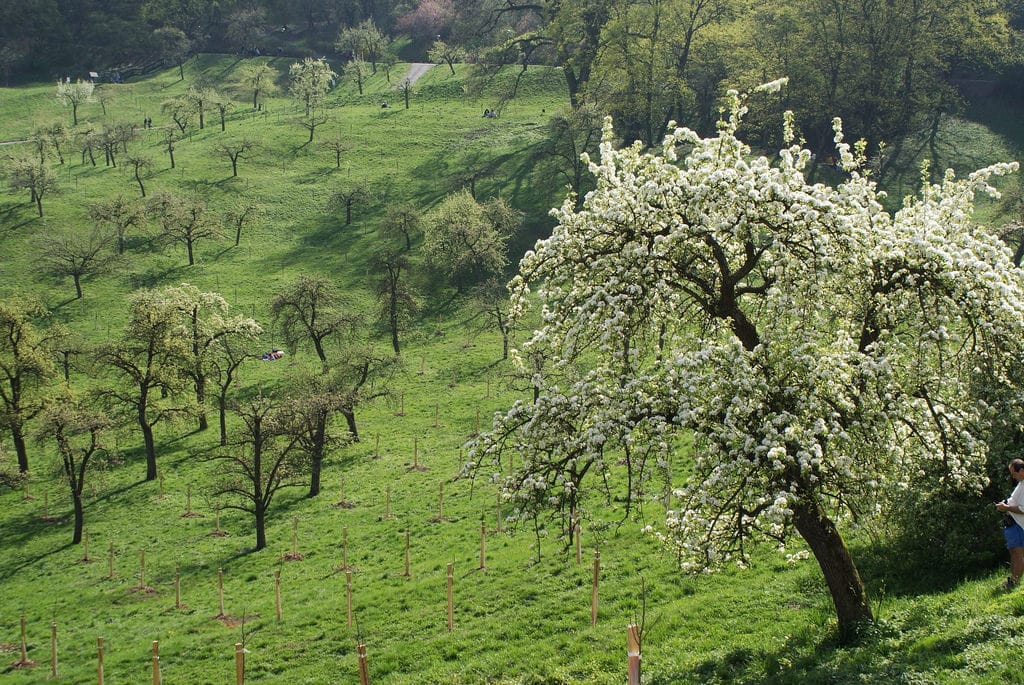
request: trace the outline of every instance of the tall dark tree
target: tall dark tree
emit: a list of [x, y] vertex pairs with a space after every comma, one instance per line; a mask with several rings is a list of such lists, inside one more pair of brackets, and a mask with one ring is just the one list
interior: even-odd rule
[[323, 277], [303, 275], [283, 290], [277, 293], [271, 303], [271, 315], [290, 351], [294, 353], [300, 343], [307, 341], [313, 345], [315, 351], [325, 370], [329, 367], [325, 344], [328, 339], [350, 334], [358, 324], [359, 316], [347, 310], [337, 289], [330, 281]]
[[45, 272], [58, 279], [70, 278], [73, 282], [77, 300], [83, 297], [82, 279], [105, 273], [115, 260], [117, 256], [112, 248], [116, 240], [115, 235], [107, 229], [96, 226], [90, 230], [65, 232], [47, 236], [39, 245], [40, 264]]

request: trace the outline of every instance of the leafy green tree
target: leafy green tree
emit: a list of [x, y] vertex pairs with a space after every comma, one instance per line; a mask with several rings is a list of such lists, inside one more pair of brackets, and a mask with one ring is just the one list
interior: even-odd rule
[[363, 87], [365, 80], [370, 76], [370, 70], [365, 61], [357, 57], [347, 63], [343, 69], [343, 75], [356, 83], [358, 92], [361, 96], [363, 93]]
[[228, 16], [226, 34], [227, 39], [237, 48], [243, 51], [251, 52], [255, 50], [258, 39], [265, 31], [267, 23], [267, 17], [265, 8], [257, 7], [239, 7]]
[[408, 255], [393, 249], [385, 249], [377, 252], [371, 260], [371, 269], [380, 274], [375, 289], [378, 297], [379, 309], [379, 318], [386, 326], [390, 334], [392, 346], [395, 356], [400, 355], [400, 343], [399, 334], [408, 324], [418, 307], [412, 291], [403, 275], [408, 273], [410, 266]]
[[402, 203], [388, 206], [385, 216], [380, 225], [380, 235], [386, 240], [400, 239], [404, 242], [405, 250], [410, 251], [412, 238], [420, 231], [421, 215], [418, 209], [410, 203]]
[[504, 200], [497, 198], [479, 204], [468, 191], [464, 190], [450, 195], [424, 219], [424, 251], [429, 264], [445, 276], [459, 289], [501, 272], [508, 262], [507, 249], [508, 240], [519, 228], [520, 217]]
[[576, 108], [568, 108], [553, 115], [547, 125], [547, 136], [539, 149], [538, 172], [545, 181], [552, 182], [559, 181], [566, 186], [576, 199], [577, 207], [581, 207], [591, 178], [588, 168], [588, 156], [596, 156], [601, 134], [603, 117], [594, 105], [585, 103]]
[[306, 116], [319, 105], [323, 98], [329, 91], [338, 76], [324, 59], [306, 58], [300, 62], [293, 63], [289, 70], [290, 83], [289, 88], [291, 93], [304, 104]]
[[352, 441], [353, 437], [348, 433], [341, 435], [333, 428], [331, 420], [344, 407], [345, 393], [336, 386], [336, 379], [322, 374], [301, 374], [294, 384], [294, 389], [284, 406], [283, 432], [296, 441], [296, 446], [305, 456], [308, 461], [310, 475], [309, 498], [320, 494], [322, 466], [329, 451]]
[[179, 67], [179, 80], [184, 80], [183, 66], [188, 57], [191, 50], [191, 42], [186, 34], [182, 29], [172, 26], [164, 26], [153, 31], [153, 37], [156, 48], [162, 58]]
[[77, 113], [81, 104], [92, 100], [95, 86], [91, 81], [84, 81], [80, 79], [73, 83], [64, 81], [58, 81], [56, 89], [56, 97], [63, 105], [72, 107], [73, 117], [73, 125], [77, 126], [78, 122]]
[[377, 61], [388, 50], [390, 42], [377, 26], [372, 19], [368, 18], [355, 26], [346, 26], [341, 29], [335, 42], [335, 48], [342, 52], [350, 51], [355, 61], [370, 61], [373, 74], [377, 72]]
[[452, 76], [455, 75], [454, 63], [463, 61], [466, 57], [466, 53], [465, 49], [457, 45], [452, 45], [440, 40], [436, 40], [431, 46], [428, 51], [428, 59], [433, 62], [438, 63], [444, 63], [448, 65]]
[[186, 131], [187, 127], [191, 124], [193, 117], [197, 115], [194, 101], [184, 95], [164, 100], [161, 105], [161, 110], [170, 116], [182, 134]]
[[252, 107], [255, 111], [258, 107], [260, 96], [270, 96], [280, 91], [276, 81], [279, 72], [264, 62], [245, 63], [239, 70], [234, 80], [236, 86], [252, 93]]
[[176, 312], [159, 291], [142, 290], [129, 297], [130, 319], [119, 339], [102, 347], [96, 354], [100, 367], [112, 371], [112, 378], [100, 393], [112, 411], [122, 412], [137, 424], [143, 437], [146, 463], [146, 481], [158, 478], [156, 447], [153, 430], [157, 424], [188, 412], [188, 405], [176, 403], [176, 397], [186, 386], [189, 377], [182, 371], [189, 356], [188, 343]]
[[106, 414], [93, 406], [94, 401], [75, 397], [67, 391], [48, 402], [41, 416], [38, 439], [41, 443], [52, 439], [55, 443], [61, 461], [64, 480], [69, 488], [73, 505], [74, 518], [72, 544], [78, 544], [82, 541], [84, 526], [84, 498], [86, 479], [90, 463], [104, 451], [102, 435], [112, 425]]
[[17, 457], [19, 472], [26, 473], [29, 469], [26, 441], [28, 424], [41, 411], [43, 392], [48, 382], [56, 373], [49, 345], [65, 333], [61, 327], [44, 328], [40, 325], [49, 316], [49, 312], [38, 299], [27, 296], [14, 296], [0, 301], [0, 426], [10, 432]]
[[684, 568], [698, 571], [744, 556], [753, 540], [782, 541], [797, 533], [816, 557], [833, 600], [841, 637], [850, 638], [873, 617], [866, 590], [840, 528], [845, 513], [866, 517], [902, 506], [908, 490], [956, 497], [983, 485], [991, 405], [985, 396], [998, 387], [1019, 397], [1021, 388], [1006, 371], [1019, 366], [1024, 350], [1024, 278], [995, 234], [971, 221], [975, 192], [994, 192], [988, 181], [1017, 167], [1000, 163], [957, 181], [951, 172], [891, 215], [883, 207], [873, 182], [858, 170], [865, 158], [845, 144], [837, 122], [835, 134], [842, 167], [850, 174], [837, 188], [807, 182], [804, 175], [812, 153], [795, 145], [791, 116], [782, 136], [789, 146], [774, 158], [758, 157], [735, 136], [747, 103], [733, 91], [729, 103], [730, 117], [710, 139], [680, 128], [649, 154], [636, 145], [615, 151], [609, 122], [596, 184], [579, 212], [568, 199], [556, 214], [559, 225], [525, 257], [512, 284], [515, 317], [541, 307], [544, 321], [522, 349], [547, 361], [538, 369], [527, 369], [536, 392], [534, 402], [516, 402], [471, 451], [490, 471], [504, 450], [515, 449], [524, 466], [504, 486], [524, 517], [553, 505], [575, 510], [590, 478], [604, 479], [622, 463], [631, 498], [650, 463], [670, 464], [683, 438], [694, 446], [660, 537], [677, 551]]
[[240, 367], [246, 361], [255, 357], [254, 353], [248, 350], [244, 340], [238, 342], [234, 341], [232, 336], [225, 336], [214, 341], [210, 349], [209, 363], [210, 377], [217, 387], [216, 401], [219, 415], [220, 446], [227, 446], [227, 420], [228, 398], [230, 390], [237, 380]]

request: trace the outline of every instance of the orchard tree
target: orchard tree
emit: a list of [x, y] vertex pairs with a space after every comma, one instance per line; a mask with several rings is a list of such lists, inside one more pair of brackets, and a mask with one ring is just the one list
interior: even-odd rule
[[78, 123], [77, 114], [79, 106], [85, 102], [92, 100], [95, 86], [91, 81], [84, 81], [80, 79], [73, 83], [64, 81], [58, 81], [56, 91], [56, 97], [63, 105], [72, 107], [73, 116], [73, 125], [77, 126]]
[[[975, 192], [995, 193], [989, 179], [1015, 169], [1017, 164], [997, 164], [959, 180], [950, 172], [892, 215], [884, 209], [873, 181], [859, 169], [864, 157], [845, 143], [835, 121], [837, 154], [848, 177], [836, 187], [808, 184], [803, 174], [812, 154], [795, 144], [791, 116], [783, 136], [791, 144], [773, 159], [756, 155], [735, 136], [746, 108], [734, 90], [717, 135], [706, 139], [687, 129], [676, 129], [651, 153], [638, 144], [615, 151], [607, 122], [600, 162], [591, 165], [598, 184], [578, 212], [571, 196], [555, 214], [559, 224], [524, 259], [511, 287], [514, 316], [539, 307], [543, 322], [517, 355], [535, 390], [535, 400], [516, 402], [471, 449], [471, 461], [492, 471], [502, 452], [515, 449], [523, 465], [504, 485], [524, 518], [552, 505], [576, 508], [589, 481], [624, 466], [632, 497], [646, 464], [677, 462], [684, 441], [693, 443], [661, 537], [675, 548], [685, 569], [697, 571], [742, 558], [754, 540], [785, 541], [795, 530], [818, 562], [834, 603], [840, 636], [848, 638], [873, 618], [867, 592], [840, 529], [847, 513], [865, 516], [903, 506], [911, 494], [939, 491], [943, 500], [977, 490], [984, 484], [987, 428], [995, 412], [986, 398], [1012, 381], [1024, 354], [1024, 278], [996, 234], [972, 222]], [[531, 357], [546, 360], [540, 368], [527, 368]]]
[[28, 423], [41, 411], [43, 389], [56, 372], [50, 346], [65, 333], [61, 327], [44, 328], [41, 324], [50, 314], [38, 299], [26, 296], [14, 296], [0, 301], [0, 426], [11, 433], [20, 472], [25, 473], [29, 470], [26, 442]]
[[377, 72], [377, 61], [389, 49], [390, 41], [377, 27], [372, 19], [367, 19], [356, 26], [346, 26], [341, 29], [335, 43], [335, 48], [341, 52], [351, 52], [354, 61], [370, 61], [373, 74]]
[[428, 262], [460, 289], [467, 285], [479, 282], [489, 276], [500, 273], [507, 263], [507, 241], [518, 230], [521, 217], [503, 200], [498, 198], [479, 204], [466, 189], [448, 196], [424, 221], [424, 250]]
[[279, 403], [262, 395], [238, 406], [235, 412], [241, 422], [235, 437], [217, 458], [223, 465], [222, 481], [215, 491], [216, 496], [229, 496], [222, 506], [248, 513], [253, 517], [256, 538], [255, 551], [266, 548], [266, 517], [276, 493], [285, 488], [302, 486], [301, 476], [303, 472], [302, 453], [297, 447], [298, 438], [287, 434], [284, 428], [284, 415]]
[[219, 417], [220, 441], [221, 446], [227, 446], [227, 422], [228, 396], [231, 388], [237, 380], [240, 367], [248, 359], [255, 358], [255, 354], [247, 349], [243, 341], [235, 342], [229, 336], [217, 339], [211, 347], [211, 354], [209, 360], [210, 377], [217, 386], [217, 395], [216, 399]]
[[261, 7], [241, 7], [230, 13], [227, 19], [227, 27], [225, 34], [228, 40], [237, 48], [243, 51], [251, 52], [255, 50], [258, 39], [264, 33], [267, 22], [266, 10]]
[[243, 229], [245, 225], [257, 222], [263, 213], [263, 209], [261, 205], [253, 201], [243, 201], [238, 205], [231, 209], [229, 209], [224, 218], [227, 225], [233, 229], [235, 238], [235, 246], [239, 245]]
[[239, 89], [244, 89], [252, 92], [252, 109], [257, 110], [261, 94], [265, 97], [275, 94], [279, 91], [276, 81], [279, 73], [265, 62], [244, 64], [239, 70], [234, 82]]
[[347, 311], [335, 286], [325, 277], [303, 275], [290, 285], [276, 294], [271, 303], [271, 313], [274, 323], [278, 327], [289, 350], [293, 355], [300, 342], [308, 341], [312, 343], [325, 372], [329, 366], [325, 346], [326, 340], [350, 335], [359, 322], [359, 316]]
[[304, 104], [305, 113], [308, 118], [311, 111], [317, 107], [339, 76], [331, 69], [329, 64], [323, 59], [306, 58], [302, 61], [292, 64], [289, 70], [290, 83], [289, 88], [293, 96]]
[[15, 190], [28, 189], [30, 196], [30, 201], [36, 205], [38, 217], [43, 218], [43, 197], [50, 192], [56, 193], [58, 188], [57, 175], [49, 165], [25, 159], [15, 159], [10, 162], [9, 175], [9, 183], [11, 188]]
[[98, 350], [97, 359], [102, 368], [110, 369], [113, 376], [100, 393], [112, 411], [119, 411], [136, 422], [143, 436], [146, 462], [146, 481], [154, 480], [158, 477], [155, 441], [153, 427], [161, 422], [188, 412], [188, 405], [176, 403], [176, 397], [186, 386], [189, 377], [183, 373], [184, 363], [189, 357], [188, 343], [174, 308], [159, 291], [142, 290], [129, 297], [130, 318], [121, 337]]
[[343, 211], [345, 216], [345, 225], [350, 225], [352, 221], [353, 211], [356, 206], [371, 199], [372, 193], [369, 185], [362, 181], [356, 181], [335, 191], [328, 200], [328, 211]]
[[208, 429], [206, 401], [210, 360], [221, 351], [218, 346], [223, 342], [229, 342], [235, 345], [254, 340], [262, 333], [262, 329], [254, 319], [231, 313], [229, 303], [218, 293], [201, 291], [194, 285], [184, 283], [179, 286], [167, 287], [157, 292], [159, 296], [178, 319], [180, 333], [188, 347], [187, 354], [182, 364], [182, 373], [190, 379], [194, 388], [199, 431]]
[[143, 181], [143, 177], [152, 167], [152, 160], [147, 157], [135, 155], [131, 155], [126, 158], [127, 165], [131, 167], [133, 171], [133, 176], [140, 189], [141, 197], [145, 199], [146, 195], [145, 187]]
[[431, 46], [428, 51], [428, 57], [431, 61], [439, 64], [444, 63], [448, 65], [452, 76], [455, 75], [454, 63], [463, 61], [467, 55], [465, 49], [460, 46], [449, 44], [440, 40], [436, 40]]
[[111, 423], [106, 414], [93, 406], [96, 402], [77, 398], [68, 391], [48, 402], [42, 414], [38, 434], [39, 443], [54, 440], [61, 462], [64, 482], [68, 485], [73, 505], [74, 519], [72, 544], [78, 544], [82, 541], [84, 526], [84, 497], [86, 478], [91, 462], [105, 451], [102, 439], [104, 431], [110, 427]]
[[402, 203], [389, 206], [386, 211], [385, 216], [380, 226], [381, 237], [387, 240], [401, 239], [404, 243], [404, 248], [407, 252], [411, 250], [411, 243], [413, 236], [420, 232], [421, 217], [419, 212], [412, 203]]
[[217, 146], [216, 150], [220, 155], [229, 159], [231, 164], [233, 177], [237, 177], [237, 165], [240, 158], [257, 148], [256, 142], [247, 138], [226, 142]]
[[385, 324], [390, 334], [393, 350], [396, 356], [400, 354], [400, 344], [399, 335], [406, 327], [418, 308], [415, 298], [403, 275], [409, 271], [410, 266], [408, 255], [392, 249], [376, 252], [371, 261], [371, 268], [380, 273], [375, 288], [378, 297], [379, 309], [379, 320]]
[[198, 116], [199, 127], [201, 130], [205, 128], [205, 112], [222, 98], [213, 88], [193, 86], [189, 88], [184, 97], [187, 102], [192, 109]]
[[369, 76], [371, 72], [365, 61], [357, 57], [347, 63], [343, 69], [343, 74], [350, 80], [356, 82], [358, 93], [362, 96], [364, 83]]
[[512, 330], [509, 305], [509, 293], [507, 285], [503, 279], [492, 277], [475, 287], [473, 291], [474, 304], [483, 323], [480, 329], [485, 330], [497, 329], [502, 338], [502, 360], [508, 360]]
[[118, 256], [112, 249], [116, 239], [114, 234], [107, 229], [96, 226], [92, 230], [72, 231], [47, 235], [39, 244], [38, 250], [40, 265], [46, 273], [62, 281], [66, 278], [70, 278], [74, 286], [77, 300], [83, 298], [82, 279], [106, 273]]
[[591, 179], [583, 153], [595, 154], [601, 139], [603, 117], [593, 104], [584, 103], [574, 109], [568, 108], [553, 115], [547, 125], [547, 135], [538, 151], [538, 171], [546, 181], [567, 185], [570, 193], [576, 198], [577, 209], [581, 208], [583, 199], [590, 186]]
[[337, 379], [321, 374], [300, 374], [294, 384], [294, 390], [283, 408], [284, 412], [283, 431], [296, 440], [296, 447], [304, 454], [309, 466], [310, 482], [308, 497], [315, 497], [320, 493], [323, 461], [330, 450], [349, 443], [353, 438], [350, 433], [340, 434], [332, 427], [332, 418], [343, 408], [346, 395], [342, 388], [337, 387]]
[[336, 169], [340, 169], [341, 154], [349, 149], [349, 145], [345, 141], [340, 134], [322, 144], [335, 154]]
[[299, 125], [306, 129], [309, 133], [307, 143], [312, 143], [314, 138], [315, 130], [320, 126], [328, 122], [328, 118], [324, 110], [314, 106], [308, 110], [305, 115], [297, 119]]
[[197, 200], [189, 200], [163, 192], [152, 197], [149, 206], [149, 212], [159, 226], [159, 235], [164, 242], [181, 244], [186, 247], [189, 267], [195, 264], [195, 246], [198, 241], [219, 237], [221, 233], [218, 227], [209, 215], [205, 203]]
[[340, 412], [345, 418], [352, 441], [359, 442], [359, 436], [355, 410], [376, 399], [389, 396], [391, 381], [399, 365], [399, 357], [377, 353], [370, 345], [351, 338], [342, 350], [339, 359], [331, 368], [332, 384], [341, 399]]
[[191, 123], [193, 118], [197, 113], [194, 101], [184, 96], [178, 96], [164, 101], [161, 105], [161, 110], [169, 115], [175, 123], [182, 135]]
[[191, 47], [191, 43], [185, 32], [175, 26], [166, 26], [154, 30], [153, 35], [156, 49], [162, 58], [178, 66], [179, 70], [179, 80], [184, 80], [183, 65], [188, 58]]
[[142, 203], [127, 198], [122, 194], [114, 198], [98, 202], [89, 206], [88, 211], [89, 216], [99, 227], [111, 227], [116, 237], [118, 254], [124, 254], [128, 232], [132, 229], [138, 230], [145, 225], [145, 209]]

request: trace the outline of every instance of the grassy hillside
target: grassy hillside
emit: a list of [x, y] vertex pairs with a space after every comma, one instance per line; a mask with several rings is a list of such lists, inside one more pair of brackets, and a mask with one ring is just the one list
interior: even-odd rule
[[[232, 510], [221, 510], [217, 535], [215, 431], [195, 434], [190, 421], [158, 427], [160, 482], [145, 482], [139, 434], [124, 429], [112, 441], [113, 460], [91, 475], [85, 514], [90, 547], [71, 546], [70, 503], [48, 445], [31, 445], [32, 479], [27, 490], [0, 494], [0, 683], [36, 683], [49, 676], [51, 621], [57, 625], [60, 683], [93, 682], [99, 637], [104, 638], [106, 682], [150, 682], [152, 641], [159, 640], [163, 683], [232, 683], [236, 642], [245, 642], [247, 683], [358, 683], [357, 642], [367, 645], [370, 682], [375, 684], [472, 683], [622, 683], [626, 665], [625, 626], [642, 617], [644, 683], [1003, 683], [1017, 680], [1024, 595], [997, 592], [998, 574], [966, 580], [888, 563], [901, 552], [855, 536], [854, 546], [879, 616], [877, 630], [857, 646], [835, 645], [830, 601], [814, 561], [759, 550], [751, 567], [691, 579], [676, 572], [673, 556], [640, 531], [662, 519], [664, 483], [650, 482], [648, 499], [627, 514], [622, 501], [626, 484], [613, 482], [586, 502], [580, 562], [557, 521], [514, 529], [500, 518], [495, 486], [458, 479], [464, 441], [494, 413], [522, 395], [501, 358], [500, 341], [457, 296], [420, 276], [422, 316], [404, 338], [403, 364], [389, 398], [358, 411], [362, 441], [331, 453], [320, 497], [308, 498], [302, 488], [285, 491], [272, 505], [266, 550], [253, 552], [252, 520]], [[258, 202], [263, 214], [234, 247], [231, 237], [198, 244], [198, 264], [188, 268], [183, 248], [158, 249], [145, 234], [136, 234], [117, 273], [85, 282], [85, 297], [38, 274], [38, 257], [51, 231], [86, 229], [88, 203], [117, 194], [139, 194], [127, 167], [90, 166], [71, 152], [60, 172], [61, 194], [46, 198], [42, 220], [23, 194], [0, 193], [0, 293], [38, 292], [60, 320], [94, 343], [117, 335], [126, 316], [125, 296], [136, 288], [189, 282], [222, 293], [233, 306], [269, 326], [260, 346], [281, 345], [268, 324], [270, 294], [302, 273], [327, 274], [368, 311], [371, 307], [369, 256], [378, 241], [376, 228], [389, 202], [409, 201], [426, 210], [474, 173], [479, 198], [501, 195], [526, 214], [526, 241], [544, 233], [561, 190], [538, 180], [529, 156], [549, 114], [565, 102], [560, 73], [534, 69], [498, 119], [481, 118], [508, 83], [477, 99], [465, 96], [461, 76], [436, 67], [414, 86], [409, 110], [381, 71], [360, 94], [347, 82], [330, 94], [330, 117], [308, 145], [296, 103], [278, 96], [253, 113], [243, 92], [222, 133], [216, 116], [175, 146], [176, 169], [170, 169], [161, 131], [172, 124], [159, 104], [201, 78], [226, 85], [240, 62], [207, 56], [188, 63], [183, 83], [174, 69], [140, 82], [115, 86], [105, 116], [98, 104], [85, 104], [78, 116], [96, 124], [155, 120], [129, 147], [154, 161], [146, 189], [196, 194], [218, 213], [244, 202]], [[52, 85], [0, 92], [0, 139], [23, 140], [37, 127], [71, 115], [52, 99]], [[244, 367], [243, 387], [270, 392], [316, 358], [302, 348], [293, 358]], [[326, 206], [331, 194], [358, 181], [373, 189], [373, 201], [357, 208], [352, 225]], [[237, 179], [216, 145], [245, 136], [260, 141], [258, 153], [242, 158]], [[598, 622], [591, 626], [592, 578], [596, 551], [600, 551]], [[447, 564], [453, 564], [454, 626], [447, 631]], [[322, 142], [339, 136], [347, 145], [339, 167]], [[29, 667], [20, 668], [20, 617], [25, 616]], [[351, 568], [353, 626], [348, 625], [344, 561]], [[275, 573], [280, 572], [281, 619], [275, 601]], [[405, 531], [409, 534], [409, 576], [405, 575]], [[223, 616], [217, 571], [223, 574]], [[14, 458], [5, 440], [1, 457]], [[486, 532], [481, 569], [481, 524]]]

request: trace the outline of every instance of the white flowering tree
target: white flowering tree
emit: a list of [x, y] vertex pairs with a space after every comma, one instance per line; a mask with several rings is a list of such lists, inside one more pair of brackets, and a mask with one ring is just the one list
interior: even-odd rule
[[995, 193], [990, 178], [1015, 170], [1016, 164], [998, 164], [957, 181], [950, 172], [892, 214], [884, 210], [873, 182], [860, 171], [860, 152], [843, 142], [840, 124], [835, 122], [837, 149], [848, 178], [836, 187], [807, 184], [803, 171], [811, 153], [794, 143], [790, 116], [786, 120], [787, 147], [774, 159], [756, 155], [736, 137], [745, 110], [742, 97], [733, 91], [729, 117], [709, 139], [678, 128], [652, 153], [635, 146], [613, 150], [611, 122], [606, 122], [600, 162], [589, 165], [598, 183], [578, 211], [571, 196], [554, 214], [559, 222], [552, 235], [525, 256], [511, 285], [514, 316], [536, 307], [542, 323], [515, 354], [534, 394], [497, 416], [491, 430], [473, 443], [468, 470], [494, 472], [503, 452], [518, 452], [519, 469], [503, 485], [524, 518], [546, 507], [577, 508], [589, 482], [625, 467], [631, 493], [646, 464], [669, 464], [674, 453], [691, 444], [685, 480], [677, 490], [661, 536], [678, 550], [684, 568], [695, 571], [742, 558], [751, 541], [800, 535], [819, 564], [834, 602], [841, 636], [849, 636], [872, 615], [866, 591], [840, 530], [850, 512], [869, 514], [900, 488], [978, 488], [983, 484], [987, 407], [978, 390], [1008, 383], [1007, 368], [1020, 359], [1024, 330], [1024, 280], [995, 234], [971, 221], [975, 192]]

